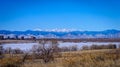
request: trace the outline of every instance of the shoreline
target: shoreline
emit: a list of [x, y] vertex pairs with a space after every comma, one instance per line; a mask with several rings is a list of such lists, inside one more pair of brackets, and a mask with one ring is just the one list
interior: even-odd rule
[[37, 39], [31, 40], [33, 39], [20, 40], [0, 40], [0, 44], [9, 43], [33, 43], [38, 42], [43, 40], [48, 41], [52, 41], [56, 40], [56, 41], [69, 42], [120, 42], [120, 39], [116, 38], [112, 39], [114, 38], [93, 38], [79, 39], [61, 39], [49, 38], [45, 38], [43, 39]]

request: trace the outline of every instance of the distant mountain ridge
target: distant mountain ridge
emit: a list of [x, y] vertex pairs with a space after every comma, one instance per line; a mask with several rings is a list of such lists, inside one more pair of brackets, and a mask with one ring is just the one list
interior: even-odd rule
[[13, 34], [18, 36], [23, 35], [27, 36], [28, 35], [38, 36], [36, 37], [41, 36], [44, 38], [49, 37], [47, 38], [52, 38], [50, 37], [55, 38], [120, 38], [120, 30], [110, 29], [112, 30], [98, 31], [83, 31], [75, 30], [67, 31], [66, 29], [62, 31], [61, 30], [57, 31], [58, 30], [50, 30], [52, 31], [48, 30], [50, 31], [45, 30], [47, 31], [42, 30], [38, 31], [40, 30], [32, 30], [20, 31], [16, 31], [4, 30], [0, 30], [0, 34], [4, 35], [8, 35]]

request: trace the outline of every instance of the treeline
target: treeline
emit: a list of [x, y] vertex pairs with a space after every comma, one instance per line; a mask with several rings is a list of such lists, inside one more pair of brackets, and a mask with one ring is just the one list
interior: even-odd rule
[[66, 42], [120, 42], [120, 38], [84, 38], [74, 39], [70, 38], [72, 39], [68, 38], [40, 38], [42, 39], [37, 39], [35, 40], [42, 41], [40, 40], [50, 41], [54, 40]]
[[[117, 47], [117, 45], [115, 44], [101, 45], [96, 45], [94, 44], [90, 46], [85, 45], [81, 47], [83, 48], [80, 49], [85, 50], [90, 50], [103, 49], [116, 49]], [[120, 48], [120, 45], [118, 45], [118, 48]]]
[[[39, 44], [41, 45], [35, 45], [31, 48], [33, 49], [31, 49], [26, 52], [33, 53], [39, 53], [40, 50], [44, 48], [45, 49], [49, 49], [48, 52], [52, 50], [53, 51], [52, 49], [54, 49], [54, 51], [58, 52], [62, 52], [73, 51], [86, 50], [90, 50], [103, 49], [113, 49], [120, 48], [120, 43], [119, 45], [113, 44], [103, 45], [105, 44], [101, 45], [94, 44], [90, 46], [86, 45], [83, 45], [80, 49], [77, 45], [67, 46], [59, 47], [59, 43], [58, 45], [57, 41], [53, 44], [55, 45], [51, 44], [48, 44], [46, 40], [44, 44], [42, 43]], [[5, 48], [4, 49], [1, 45], [0, 48], [0, 54], [24, 54], [25, 52], [26, 51], [19, 49], [21, 48], [17, 48], [13, 49], [9, 47]]]

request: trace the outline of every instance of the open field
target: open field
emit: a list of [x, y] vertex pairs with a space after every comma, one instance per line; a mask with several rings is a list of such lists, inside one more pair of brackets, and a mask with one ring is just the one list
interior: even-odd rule
[[[56, 57], [55, 60], [48, 63], [44, 63], [41, 59], [30, 59], [30, 58], [26, 60], [25, 61], [21, 66], [22, 67], [120, 67], [120, 49], [104, 49], [100, 50], [86, 50], [80, 51], [62, 52], [60, 57]], [[15, 55], [15, 56], [21, 58], [19, 57], [23, 55]], [[9, 61], [13, 62], [11, 60], [7, 60]], [[3, 61], [1, 60], [0, 60], [1, 63]], [[17, 57], [16, 60], [18, 60]], [[8, 56], [7, 54], [6, 56]], [[3, 62], [5, 62], [4, 60]]]
[[118, 55], [119, 57], [117, 57], [117, 55], [113, 52], [116, 50], [89, 50], [85, 51], [81, 51], [73, 52], [68, 52], [62, 53], [62, 57], [60, 58], [56, 58], [56, 61], [54, 62], [49, 63], [45, 64], [40, 62], [36, 60], [36, 62], [27, 62], [23, 65], [26, 67], [49, 67], [47, 66], [52, 67], [120, 67], [120, 58], [120, 54]]

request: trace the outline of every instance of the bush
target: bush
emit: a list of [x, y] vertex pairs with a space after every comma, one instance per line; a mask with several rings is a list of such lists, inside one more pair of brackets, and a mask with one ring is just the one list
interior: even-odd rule
[[0, 46], [0, 55], [4, 54], [3, 53], [3, 49], [4, 50], [2, 46]]
[[89, 46], [85, 45], [83, 47], [82, 45], [82, 50], [89, 50]]
[[117, 48], [115, 44], [102, 45], [98, 45], [94, 44], [90, 46], [84, 45], [86, 46], [82, 46], [82, 50], [88, 50], [101, 49], [116, 49]]
[[120, 44], [119, 43], [118, 48], [120, 48]]
[[0, 59], [4, 58], [3, 57], [3, 54], [4, 50], [2, 46], [0, 46]]
[[90, 49], [116, 49], [116, 45], [114, 44], [109, 44], [107, 45], [94, 45], [90, 46]]
[[77, 51], [78, 50], [77, 45], [72, 45], [74, 46], [65, 47], [61, 47], [60, 50], [62, 52], [73, 51]]
[[38, 58], [42, 59], [45, 63], [47, 63], [54, 60], [54, 54], [58, 54], [59, 48], [58, 50], [58, 45], [57, 41], [48, 42], [44, 41], [41, 41], [39, 46], [33, 46], [32, 51], [32, 52], [34, 56], [34, 57], [38, 59]]
[[23, 54], [24, 52], [19, 48], [11, 49], [13, 48], [7, 47], [8, 48], [4, 49], [4, 53], [7, 54]]

